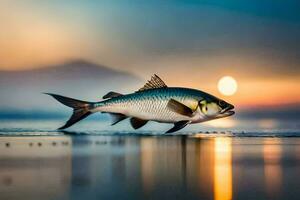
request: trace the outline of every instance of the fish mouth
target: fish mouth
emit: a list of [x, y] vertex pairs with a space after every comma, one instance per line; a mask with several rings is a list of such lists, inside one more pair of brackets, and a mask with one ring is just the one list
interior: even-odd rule
[[223, 114], [223, 115], [230, 116], [235, 114], [235, 111], [230, 110], [224, 113]]
[[234, 106], [233, 105], [230, 105], [228, 106], [219, 113], [224, 117], [227, 116], [225, 117], [230, 116], [236, 113], [235, 112], [234, 110], [233, 112]]

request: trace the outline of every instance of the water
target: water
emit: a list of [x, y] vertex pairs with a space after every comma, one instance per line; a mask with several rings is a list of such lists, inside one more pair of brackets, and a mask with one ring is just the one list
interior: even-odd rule
[[203, 131], [196, 133], [193, 128], [172, 135], [162, 136], [160, 129], [165, 129], [170, 126], [162, 126], [153, 127], [154, 132], [149, 131], [150, 126], [140, 131], [133, 131], [124, 124], [117, 128], [104, 125], [108, 122], [98, 122], [92, 121], [81, 124], [69, 132], [58, 132], [53, 128], [60, 125], [60, 121], [0, 121], [1, 128], [0, 147], [0, 199], [119, 199], [212, 199], [216, 200], [243, 199], [299, 199], [300, 193], [300, 139], [298, 131], [289, 129], [283, 126], [276, 129], [266, 128], [260, 130], [256, 127], [242, 130], [241, 126], [217, 128], [203, 126]]
[[[63, 125], [67, 118], [63, 119], [48, 119], [34, 120], [30, 119], [26, 120], [0, 120], [0, 135], [19, 136], [30, 136], [45, 135], [43, 136], [68, 134], [75, 135], [153, 135], [164, 135], [164, 132], [168, 130], [172, 127], [172, 124], [168, 124], [152, 122], [148, 122], [145, 126], [138, 130], [134, 130], [130, 125], [129, 120], [125, 120], [114, 126], [110, 126], [111, 121], [107, 118], [102, 118], [101, 115], [94, 115], [96, 118], [89, 119], [81, 121], [65, 131], [57, 131], [57, 128]], [[216, 135], [220, 134], [224, 136], [253, 137], [296, 137], [300, 136], [300, 120], [282, 120], [270, 119], [248, 120], [238, 120], [234, 118], [227, 118], [223, 119], [215, 120], [209, 122], [197, 124], [192, 124], [177, 132], [167, 135], [193, 135], [199, 133], [210, 135]]]

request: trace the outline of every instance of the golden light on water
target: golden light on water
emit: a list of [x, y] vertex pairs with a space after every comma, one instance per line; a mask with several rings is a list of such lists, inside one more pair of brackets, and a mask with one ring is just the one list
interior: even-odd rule
[[271, 197], [276, 197], [281, 188], [282, 180], [282, 171], [281, 167], [280, 162], [282, 155], [281, 139], [265, 139], [264, 142], [263, 150], [264, 166], [265, 179], [266, 189], [267, 194]]
[[233, 77], [229, 76], [225, 76], [221, 78], [218, 82], [218, 89], [220, 93], [226, 96], [230, 96], [236, 93], [238, 87], [237, 82]]
[[156, 141], [151, 139], [147, 139], [149, 138], [141, 140], [141, 146], [145, 148], [141, 157], [141, 163], [142, 177], [144, 190], [147, 194], [150, 193], [154, 186], [154, 160], [155, 156], [153, 150], [156, 146]]
[[215, 141], [215, 145], [214, 149], [215, 153], [214, 176], [214, 200], [231, 200], [232, 198], [232, 158], [231, 153], [232, 155], [231, 139], [229, 138], [216, 138]]

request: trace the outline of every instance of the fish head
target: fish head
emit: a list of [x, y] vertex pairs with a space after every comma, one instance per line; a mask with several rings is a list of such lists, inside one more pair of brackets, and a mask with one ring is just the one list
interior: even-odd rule
[[233, 115], [235, 112], [233, 111], [234, 107], [233, 105], [225, 101], [215, 97], [214, 98], [204, 99], [200, 101], [199, 102], [199, 110], [208, 120], [226, 117]]

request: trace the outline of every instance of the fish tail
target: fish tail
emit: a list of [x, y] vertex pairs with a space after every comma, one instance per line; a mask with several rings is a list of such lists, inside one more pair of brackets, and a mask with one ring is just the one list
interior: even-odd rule
[[51, 96], [61, 103], [69, 107], [73, 108], [73, 113], [67, 122], [62, 127], [58, 128], [59, 130], [68, 128], [69, 127], [93, 113], [90, 111], [94, 108], [94, 104], [95, 103], [78, 100], [72, 98], [66, 97], [60, 95], [49, 93], [44, 93]]

